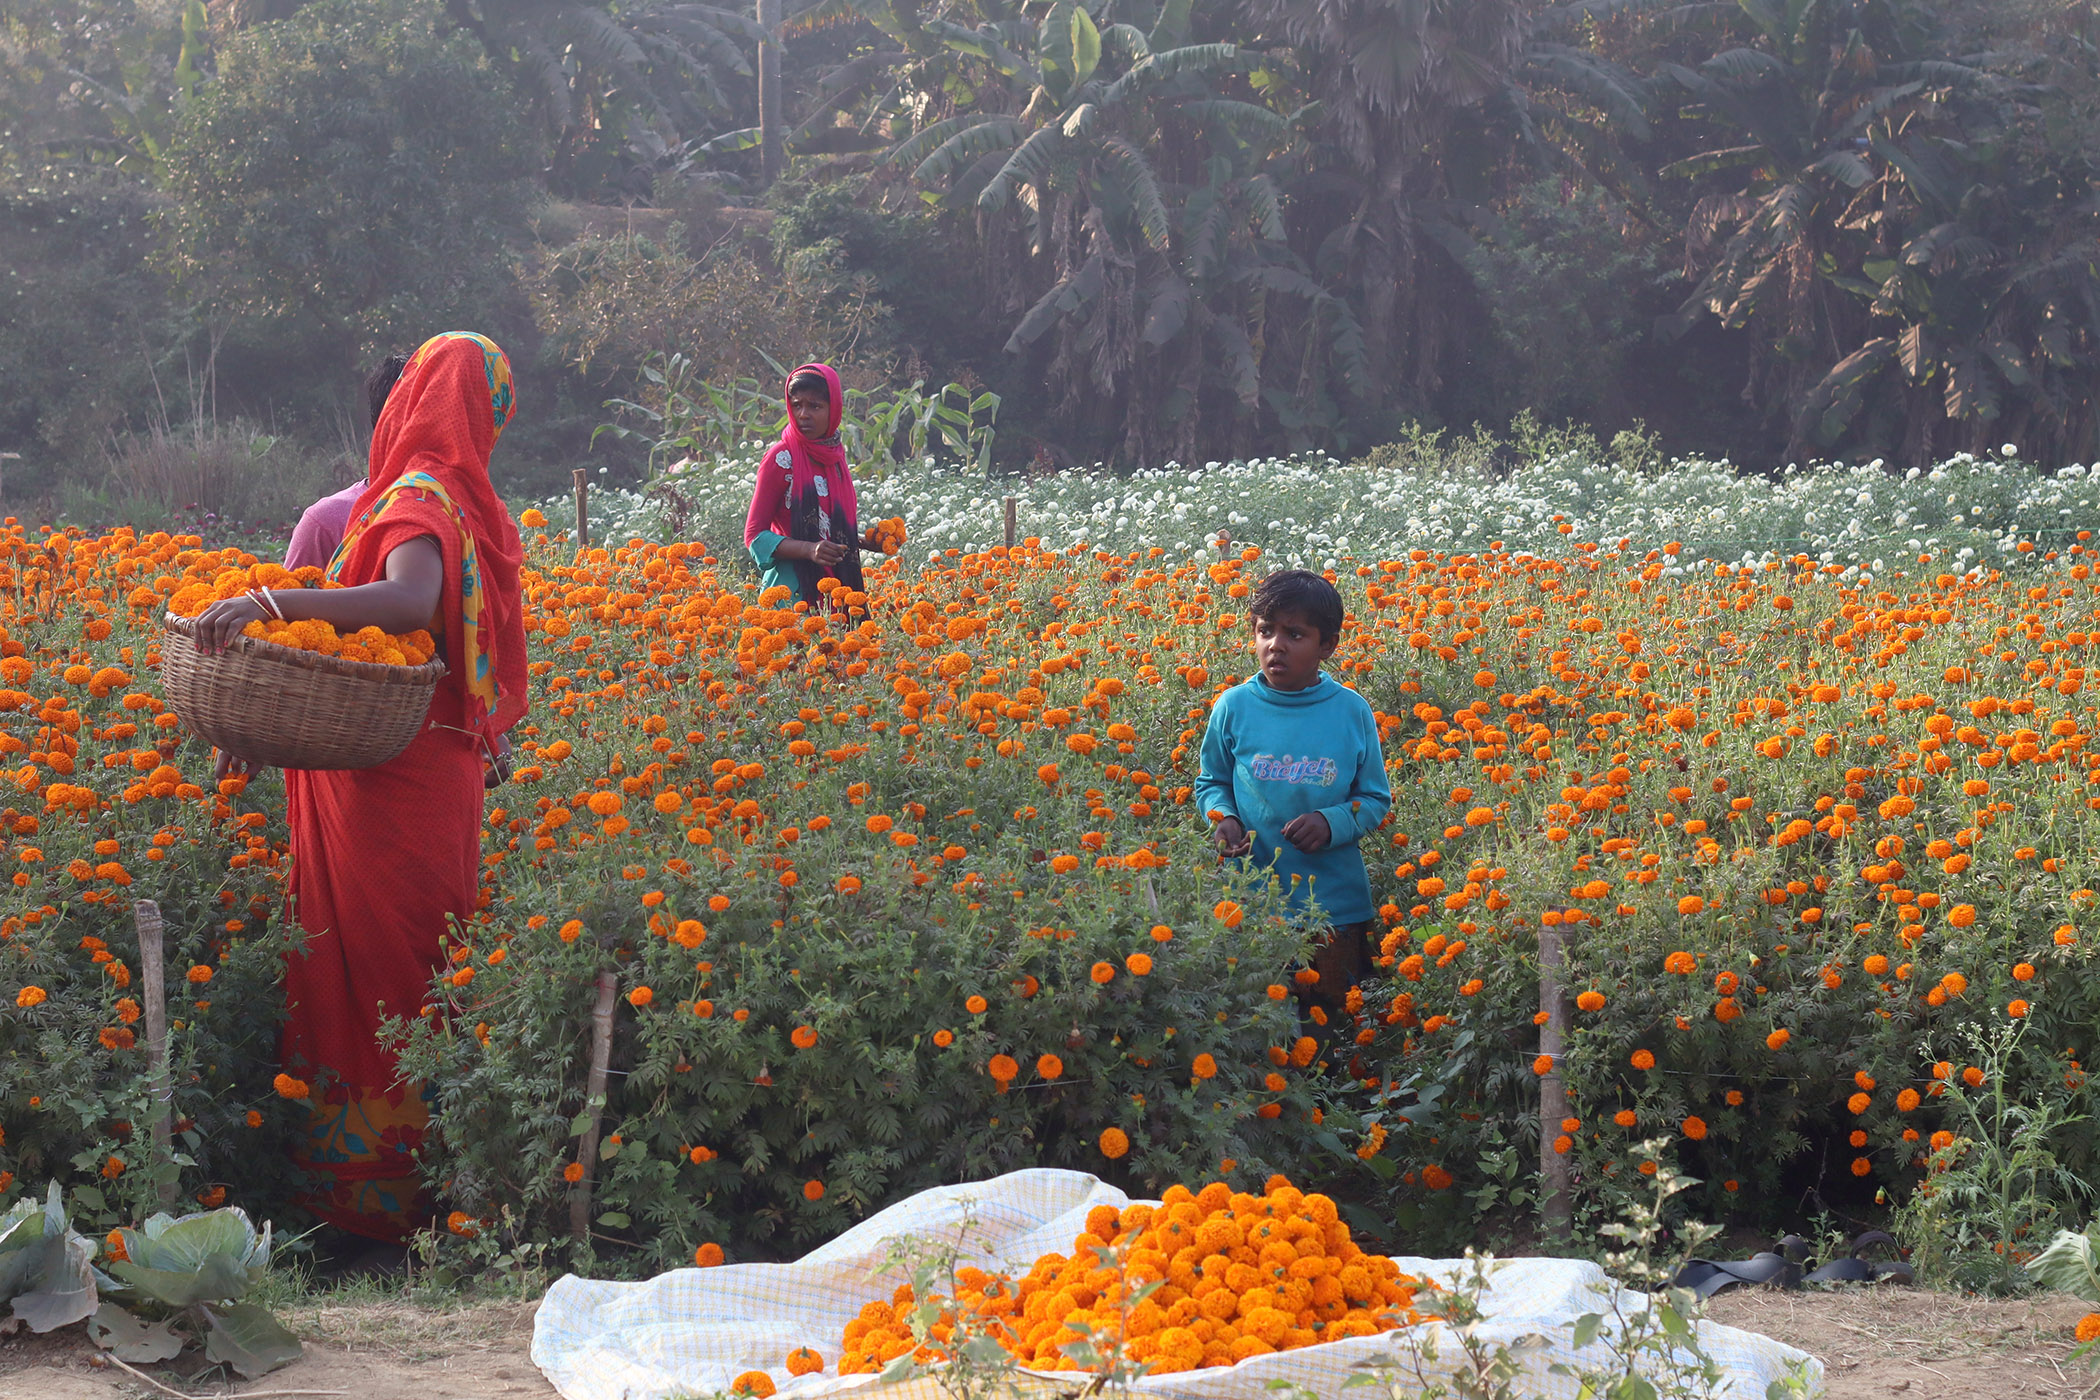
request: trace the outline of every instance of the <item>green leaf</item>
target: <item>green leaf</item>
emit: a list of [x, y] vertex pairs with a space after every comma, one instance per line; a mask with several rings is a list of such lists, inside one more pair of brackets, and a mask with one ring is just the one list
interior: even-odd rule
[[630, 1216], [623, 1212], [615, 1211], [606, 1211], [597, 1218], [597, 1223], [611, 1228], [624, 1229], [630, 1227], [632, 1222]]
[[192, 1270], [173, 1270], [148, 1267], [127, 1259], [110, 1262], [107, 1272], [122, 1285], [123, 1293], [143, 1296], [170, 1307], [185, 1307], [201, 1303], [235, 1300], [245, 1293], [252, 1281], [248, 1270], [235, 1259], [226, 1255], [212, 1255]]
[[205, 1337], [205, 1354], [208, 1360], [228, 1365], [250, 1380], [298, 1360], [303, 1353], [299, 1340], [262, 1307], [254, 1304], [236, 1304], [227, 1307], [203, 1309], [209, 1325]]
[[89, 1336], [96, 1345], [115, 1354], [121, 1360], [136, 1364], [149, 1364], [171, 1360], [180, 1354], [186, 1343], [184, 1338], [174, 1332], [169, 1321], [148, 1322], [138, 1318], [115, 1302], [103, 1302], [89, 1321]]
[[1579, 1316], [1573, 1329], [1572, 1338], [1573, 1345], [1578, 1350], [1589, 1346], [1595, 1340], [1604, 1321], [1603, 1314], [1592, 1313]]
[[1090, 79], [1100, 63], [1102, 47], [1101, 34], [1092, 17], [1084, 7], [1076, 6], [1072, 9], [1071, 30], [1071, 49], [1073, 68], [1072, 86], [1075, 90]]
[[2048, 1247], [2026, 1265], [2026, 1272], [2038, 1287], [2078, 1297], [2100, 1306], [2100, 1254], [2096, 1249], [2092, 1232], [2095, 1226], [2089, 1225], [2086, 1234], [2060, 1229]]

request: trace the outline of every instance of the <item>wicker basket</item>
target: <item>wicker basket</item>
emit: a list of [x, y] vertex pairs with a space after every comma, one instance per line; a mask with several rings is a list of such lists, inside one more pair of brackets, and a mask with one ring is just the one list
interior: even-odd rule
[[240, 636], [220, 655], [201, 652], [194, 646], [194, 619], [165, 616], [167, 633], [160, 651], [161, 681], [172, 709], [196, 735], [227, 752], [259, 764], [290, 769], [358, 770], [383, 764], [406, 750], [424, 723], [435, 688], [447, 669], [438, 658], [414, 667], [345, 660]]

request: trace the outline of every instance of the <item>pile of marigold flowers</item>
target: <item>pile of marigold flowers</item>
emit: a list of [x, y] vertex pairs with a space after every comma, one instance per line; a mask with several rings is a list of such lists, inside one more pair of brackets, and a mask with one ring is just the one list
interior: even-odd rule
[[1226, 1366], [1252, 1357], [1391, 1330], [1420, 1320], [1410, 1307], [1419, 1282], [1401, 1274], [1390, 1259], [1359, 1250], [1329, 1197], [1301, 1192], [1276, 1175], [1257, 1196], [1215, 1181], [1194, 1192], [1181, 1184], [1169, 1188], [1158, 1205], [1096, 1206], [1068, 1254], [1046, 1253], [1019, 1280], [963, 1267], [954, 1298], [928, 1298], [942, 1310], [922, 1344], [909, 1324], [918, 1299], [909, 1284], [898, 1288], [889, 1302], [870, 1302], [843, 1332], [840, 1375], [875, 1373], [907, 1353], [924, 1363], [947, 1360], [944, 1344], [964, 1325], [994, 1337], [1020, 1364], [1050, 1371], [1090, 1370], [1066, 1349], [1084, 1343], [1099, 1357], [1114, 1348], [1155, 1375]]
[[[271, 644], [347, 660], [398, 666], [424, 666], [436, 652], [435, 640], [422, 628], [400, 637], [370, 626], [342, 636], [331, 623], [312, 619], [288, 620], [269, 618], [248, 623], [242, 634]], [[177, 588], [167, 597], [167, 611], [176, 617], [197, 617], [217, 601], [243, 596], [252, 590], [334, 589], [343, 586], [323, 578], [321, 570], [309, 566], [290, 571], [275, 563], [261, 562], [226, 569], [208, 582], [193, 582]]]

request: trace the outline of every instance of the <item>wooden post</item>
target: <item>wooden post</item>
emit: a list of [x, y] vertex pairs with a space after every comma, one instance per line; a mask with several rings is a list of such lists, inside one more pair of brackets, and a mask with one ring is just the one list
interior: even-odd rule
[[572, 471], [575, 500], [576, 528], [575, 532], [578, 550], [589, 548], [588, 489], [587, 469], [577, 468]]
[[1569, 1155], [1554, 1151], [1554, 1140], [1561, 1134], [1568, 1107], [1566, 1085], [1562, 1072], [1568, 1018], [1562, 984], [1563, 951], [1561, 926], [1539, 927], [1540, 970], [1539, 1005], [1546, 1018], [1540, 1027], [1539, 1054], [1552, 1060], [1548, 1073], [1540, 1077], [1540, 1221], [1545, 1243], [1566, 1246], [1572, 1235], [1572, 1196]]
[[1010, 550], [1015, 546], [1017, 535], [1017, 500], [1013, 495], [1004, 496], [1004, 544]]
[[[134, 923], [140, 950], [140, 991], [147, 1052], [148, 1090], [152, 1101], [150, 1131], [162, 1165], [172, 1159], [171, 1084], [168, 1066], [168, 1027], [164, 949], [164, 921], [156, 903], [148, 899], [134, 902]], [[163, 1207], [173, 1208], [178, 1196], [177, 1182], [172, 1175], [157, 1188]]]
[[583, 1175], [572, 1190], [570, 1201], [570, 1232], [577, 1248], [587, 1245], [591, 1212], [591, 1196], [605, 1099], [618, 985], [617, 973], [609, 970], [600, 973], [596, 985], [596, 1001], [592, 1016], [591, 1056], [586, 1083], [585, 1128], [579, 1140], [577, 1160], [583, 1168]]
[[1218, 532], [1217, 543], [1222, 559], [1230, 555], [1231, 539], [1228, 530], [1221, 528]]

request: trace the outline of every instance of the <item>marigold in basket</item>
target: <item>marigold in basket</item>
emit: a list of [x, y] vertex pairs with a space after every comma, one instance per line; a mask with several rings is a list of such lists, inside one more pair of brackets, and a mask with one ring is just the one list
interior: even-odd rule
[[[354, 661], [403, 666], [424, 666], [436, 652], [435, 640], [422, 628], [401, 637], [368, 626], [348, 635], [340, 635], [331, 623], [317, 620], [286, 621], [273, 618], [248, 623], [242, 634], [276, 645]], [[250, 567], [225, 570], [210, 583], [192, 583], [176, 590], [168, 599], [168, 610], [173, 615], [187, 618], [199, 616], [215, 602], [240, 596], [255, 589], [290, 590], [311, 588], [332, 589], [342, 586], [322, 578], [319, 569], [288, 570], [267, 561]]]

